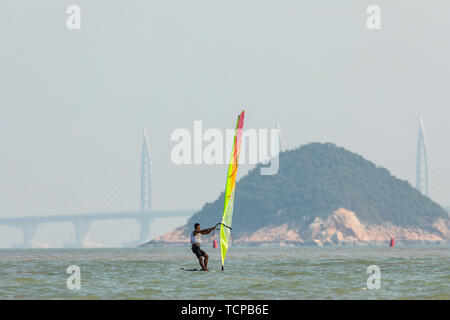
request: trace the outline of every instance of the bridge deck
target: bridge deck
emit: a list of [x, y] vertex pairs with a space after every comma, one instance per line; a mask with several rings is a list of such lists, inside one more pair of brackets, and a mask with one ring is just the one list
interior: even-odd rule
[[29, 216], [9, 218], [0, 218], [0, 225], [19, 226], [26, 224], [33, 224], [63, 222], [83, 221], [106, 220], [140, 219], [145, 217], [152, 218], [162, 218], [185, 217], [189, 217], [196, 211], [192, 210], [154, 210], [156, 211], [144, 212], [140, 211], [118, 212], [87, 214], [52, 215], [42, 216]]

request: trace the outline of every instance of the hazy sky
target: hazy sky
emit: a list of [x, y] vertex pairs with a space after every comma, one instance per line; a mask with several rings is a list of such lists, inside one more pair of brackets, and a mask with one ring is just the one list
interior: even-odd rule
[[[238, 111], [246, 110], [245, 128], [271, 128], [280, 122], [285, 143], [291, 148], [313, 141], [333, 142], [385, 167], [402, 178], [414, 181], [417, 138], [417, 116], [423, 117], [429, 146], [430, 164], [430, 196], [440, 204], [450, 204], [449, 93], [450, 58], [449, 19], [450, 5], [449, 1], [360, 1], [189, 0], [155, 1], [1, 0], [0, 8], [0, 217], [32, 215], [117, 211], [139, 208], [139, 188], [142, 127], [149, 130], [152, 157], [153, 209], [197, 209], [206, 202], [215, 200], [224, 187], [226, 166], [175, 166], [169, 158], [174, 143], [170, 141], [170, 134], [177, 128], [193, 129], [193, 120], [202, 120], [205, 128], [233, 128]], [[368, 30], [366, 8], [372, 4], [381, 6], [382, 30]], [[68, 30], [66, 9], [72, 3], [81, 7], [81, 30]], [[10, 243], [11, 236], [19, 243], [21, 236], [0, 226], [0, 246]], [[241, 166], [239, 176], [243, 176], [252, 166]]]

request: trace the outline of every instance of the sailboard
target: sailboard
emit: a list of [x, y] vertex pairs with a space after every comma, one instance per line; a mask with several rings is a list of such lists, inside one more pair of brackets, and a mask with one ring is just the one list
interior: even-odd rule
[[186, 269], [182, 267], [178, 270], [183, 271], [204, 271], [201, 269], [196, 269], [198, 268], [190, 269]]
[[231, 243], [230, 242], [231, 229], [233, 210], [236, 182], [236, 177], [238, 166], [240, 151], [242, 143], [242, 137], [245, 111], [242, 111], [238, 117], [236, 126], [234, 139], [230, 157], [230, 162], [228, 167], [224, 201], [224, 205], [222, 222], [220, 228], [220, 237], [221, 259], [222, 270], [224, 270], [224, 266], [226, 255]]

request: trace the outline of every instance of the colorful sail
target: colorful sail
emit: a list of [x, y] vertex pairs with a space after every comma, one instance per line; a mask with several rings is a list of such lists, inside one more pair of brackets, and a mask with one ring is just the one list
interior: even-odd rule
[[234, 197], [235, 193], [236, 177], [240, 152], [242, 141], [242, 135], [244, 119], [244, 110], [238, 117], [232, 150], [231, 152], [230, 161], [228, 169], [227, 178], [224, 201], [223, 217], [220, 232], [220, 241], [222, 264], [222, 271], [223, 269], [227, 251], [230, 245], [231, 225], [232, 221]]

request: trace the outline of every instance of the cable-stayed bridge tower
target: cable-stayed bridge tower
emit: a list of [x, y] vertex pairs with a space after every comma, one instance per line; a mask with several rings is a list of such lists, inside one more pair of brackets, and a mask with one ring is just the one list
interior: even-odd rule
[[281, 131], [281, 129], [279, 121], [277, 121], [276, 124], [276, 126], [279, 131], [279, 139], [280, 147], [280, 151], [283, 152], [285, 151], [285, 147], [282, 136]]
[[144, 129], [143, 132], [142, 158], [141, 163], [141, 210], [146, 212], [150, 211], [151, 207], [151, 171], [150, 152], [148, 135], [146, 129]]
[[416, 187], [423, 195], [429, 196], [429, 165], [427, 145], [424, 127], [422, 118], [419, 118], [418, 121], [419, 125], [418, 142], [417, 148], [416, 169]]
[[154, 219], [150, 217], [147, 213], [149, 213], [151, 209], [151, 168], [150, 151], [148, 135], [146, 128], [143, 131], [142, 157], [141, 162], [141, 210], [143, 214], [142, 218], [137, 221], [140, 223], [140, 236], [138, 241], [141, 243], [147, 241], [150, 233], [150, 224]]

